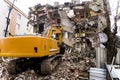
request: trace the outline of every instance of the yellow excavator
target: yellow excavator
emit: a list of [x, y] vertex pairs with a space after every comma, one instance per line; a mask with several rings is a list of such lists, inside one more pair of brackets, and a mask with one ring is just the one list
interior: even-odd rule
[[15, 74], [20, 73], [27, 70], [28, 69], [33, 69], [37, 72], [44, 74], [50, 74], [59, 63], [63, 54], [64, 54], [65, 49], [62, 42], [62, 27], [61, 25], [57, 26], [54, 23], [48, 31], [45, 37], [41, 36], [21, 36], [7, 37], [0, 39], [0, 57], [11, 57], [15, 58], [15, 57], [17, 58], [10, 61], [7, 67], [9, 73], [11, 74]]
[[[34, 35], [15, 36], [11, 37], [6, 37], [6, 34], [4, 38], [0, 39], [0, 57], [9, 57], [13, 59], [9, 62], [9, 63], [7, 67], [9, 73], [12, 74], [17, 74], [26, 71], [28, 69], [32, 69], [38, 73], [47, 74], [51, 74], [51, 73], [54, 69], [59, 63], [61, 60], [63, 53], [64, 55], [65, 49], [64, 45], [62, 41], [63, 36], [62, 29], [63, 31], [63, 26], [59, 23], [59, 19], [53, 15], [54, 19], [54, 22], [56, 19], [56, 23], [52, 23], [51, 21], [51, 26], [49, 28], [46, 32], [46, 34], [42, 34], [42, 36]], [[37, 18], [37, 20], [32, 24], [40, 25], [39, 23], [41, 20], [40, 16], [41, 12], [45, 12], [42, 10], [37, 16], [36, 13], [37, 12], [39, 11], [34, 11], [32, 12], [36, 14], [34, 14]], [[8, 24], [7, 22], [6, 33], [7, 31], [7, 30], [9, 23], [10, 20], [9, 17], [11, 10], [12, 9], [10, 9], [7, 20]], [[38, 9], [40, 8], [36, 7], [35, 6], [36, 10], [40, 10]], [[43, 26], [38, 26], [39, 28], [43, 28]], [[58, 15], [58, 10], [56, 10], [57, 12]], [[39, 18], [40, 18], [39, 22], [38, 19]], [[35, 22], [37, 21], [38, 23]], [[13, 5], [12, 6], [13, 8]]]

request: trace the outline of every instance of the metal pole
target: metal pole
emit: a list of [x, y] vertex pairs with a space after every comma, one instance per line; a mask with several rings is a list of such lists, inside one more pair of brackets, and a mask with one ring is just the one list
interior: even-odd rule
[[10, 19], [9, 19], [12, 9], [14, 5], [15, 0], [13, 0], [13, 2], [9, 10], [9, 13], [8, 14], [6, 23], [7, 23], [5, 31], [5, 33], [4, 37], [8, 36], [7, 35], [8, 29], [8, 27], [10, 23]]

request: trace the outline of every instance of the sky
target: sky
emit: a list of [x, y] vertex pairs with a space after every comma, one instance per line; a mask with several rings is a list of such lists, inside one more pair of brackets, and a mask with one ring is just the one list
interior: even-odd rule
[[40, 3], [43, 5], [48, 3], [49, 4], [53, 5], [55, 1], [59, 1], [61, 3], [59, 4], [66, 2], [64, 1], [68, 1], [67, 2], [71, 0], [18, 0], [15, 2], [15, 6], [16, 4], [17, 6], [18, 7], [27, 14], [29, 10], [28, 8]]
[[[30, 7], [31, 7], [37, 4], [41, 3], [43, 5], [48, 3], [49, 4], [53, 5], [55, 1], [56, 3], [56, 1], [59, 2], [61, 4], [63, 4], [65, 2], [71, 2], [71, 0], [16, 0], [16, 2], [14, 4], [24, 12], [27, 14], [28, 14], [29, 8]], [[87, 0], [80, 0], [80, 2], [85, 1]], [[9, 0], [12, 2], [14, 0]], [[91, 1], [89, 0], [88, 0], [86, 1]]]
[[[37, 4], [41, 3], [43, 5], [48, 3], [49, 4], [53, 5], [55, 1], [56, 3], [56, 1], [59, 2], [61, 4], [63, 4], [65, 2], [69, 2], [72, 0], [16, 0], [14, 4], [19, 8], [26, 14], [28, 15], [29, 7], [32, 7]], [[111, 14], [111, 19], [114, 19], [115, 14], [116, 16], [115, 12], [116, 14], [116, 9], [118, 0], [109, 0], [110, 4], [111, 11], [112, 15]], [[87, 1], [85, 0], [80, 0], [80, 2], [85, 1]], [[119, 14], [120, 11], [120, 6], [118, 12]], [[14, 0], [10, 0], [11, 2]], [[90, 0], [86, 0], [88, 1], [90, 1]], [[120, 4], [119, 3], [119, 5], [120, 5]]]
[[[65, 2], [69, 2], [72, 0], [16, 0], [14, 4], [24, 12], [27, 14], [28, 14], [29, 8], [30, 7], [31, 7], [37, 4], [41, 3], [43, 5], [48, 3], [49, 4], [53, 5], [55, 1], [56, 3], [56, 1], [59, 2], [61, 4], [63, 4]], [[109, 0], [112, 14], [114, 17], [116, 9], [118, 0]], [[85, 0], [80, 0], [80, 2], [85, 1], [87, 1]], [[11, 2], [14, 0], [10, 0]], [[90, 0], [86, 0], [88, 1], [90, 1]], [[120, 9], [119, 10], [120, 12]]]

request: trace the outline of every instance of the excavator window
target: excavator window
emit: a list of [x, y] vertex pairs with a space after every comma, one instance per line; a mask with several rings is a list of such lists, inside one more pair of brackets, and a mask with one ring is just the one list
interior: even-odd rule
[[59, 40], [59, 34], [55, 33], [53, 33], [52, 36], [53, 39]]
[[56, 34], [56, 40], [59, 40], [59, 34]]

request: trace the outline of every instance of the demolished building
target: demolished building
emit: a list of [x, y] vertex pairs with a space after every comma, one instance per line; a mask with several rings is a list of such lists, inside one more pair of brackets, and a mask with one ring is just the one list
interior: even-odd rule
[[[104, 8], [100, 3], [102, 2], [98, 0], [95, 0], [91, 1], [87, 1], [83, 2], [80, 4], [75, 4], [67, 2], [63, 4], [65, 5], [52, 6], [48, 4], [47, 5], [43, 5], [39, 4], [35, 6], [30, 8], [30, 9], [29, 15], [30, 21], [28, 22], [34, 26], [34, 32], [42, 34], [41, 32], [44, 32], [45, 34], [45, 30], [49, 29], [51, 23], [56, 23], [56, 22], [64, 26], [63, 29], [63, 36], [64, 34], [63, 42], [68, 46], [75, 49], [76, 50], [80, 52], [81, 50], [86, 51], [83, 49], [86, 49], [87, 45], [88, 45], [94, 48], [99, 46], [101, 45], [103, 46], [99, 35], [101, 34], [106, 36], [104, 36], [106, 40], [107, 39], [106, 34], [102, 32], [106, 27], [106, 21]], [[107, 40], [103, 41], [105, 42]], [[32, 24], [35, 23], [37, 24]], [[39, 26], [38, 24], [39, 22]]]
[[[63, 64], [59, 66], [66, 68], [63, 70], [61, 69], [52, 75], [47, 77], [47, 79], [51, 79], [51, 80], [55, 79], [55, 76], [57, 76], [56, 79], [66, 80], [67, 79], [75, 80], [78, 79], [83, 79], [79, 76], [83, 76], [87, 77], [88, 75], [88, 71], [91, 66], [94, 67], [96, 66], [96, 62], [95, 58], [96, 58], [95, 53], [97, 52], [94, 52], [96, 47], [105, 47], [104, 44], [108, 39], [106, 34], [102, 31], [107, 27], [107, 24], [105, 16], [106, 15], [102, 0], [94, 0], [92, 1], [87, 1], [83, 2], [80, 4], [76, 4], [67, 2], [62, 5], [52, 6], [48, 4], [46, 5], [40, 5], [42, 4], [34, 5], [36, 6], [30, 8], [29, 16], [29, 20], [28, 24], [32, 24], [34, 29], [34, 33], [36, 33], [36, 35], [40, 35], [39, 34], [44, 36], [49, 29], [51, 25], [52, 24], [56, 24], [57, 26], [62, 25], [63, 27], [63, 41], [66, 47], [66, 53], [64, 57], [63, 58]], [[61, 73], [61, 76], [59, 76], [62, 71], [63, 74], [64, 72], [66, 76], [63, 76]], [[75, 73], [75, 74], [68, 74], [71, 72]], [[71, 75], [75, 78], [71, 79]], [[82, 73], [83, 73], [86, 72], [86, 74], [81, 74]], [[60, 78], [62, 75], [63, 79]], [[42, 79], [46, 78], [46, 77], [42, 78], [39, 79]], [[83, 57], [82, 54], [85, 54]]]

